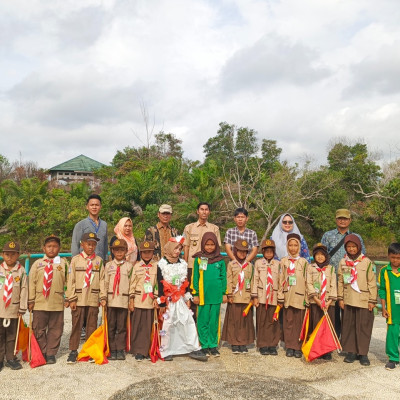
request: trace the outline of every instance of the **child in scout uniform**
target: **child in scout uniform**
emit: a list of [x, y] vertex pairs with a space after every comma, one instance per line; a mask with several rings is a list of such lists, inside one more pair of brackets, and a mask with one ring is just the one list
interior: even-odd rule
[[228, 303], [226, 311], [222, 334], [222, 339], [231, 344], [233, 354], [248, 353], [246, 345], [253, 343], [255, 339], [255, 334], [253, 320], [253, 307], [251, 307], [247, 316], [243, 317], [243, 312], [246, 307], [251, 301], [251, 286], [253, 275], [253, 266], [250, 262], [245, 262], [249, 248], [249, 243], [245, 240], [239, 239], [234, 243], [233, 252], [235, 259], [229, 262], [227, 268], [227, 291]]
[[4, 365], [4, 356], [6, 357], [6, 361], [5, 365], [14, 370], [22, 369], [20, 362], [14, 358], [14, 350], [19, 316], [26, 312], [28, 294], [27, 277], [24, 269], [18, 261], [20, 253], [20, 247], [18, 243], [12, 241], [6, 243], [3, 248], [2, 256], [4, 260], [0, 266], [0, 361], [0, 372]]
[[[334, 327], [335, 321], [335, 304], [337, 293], [336, 275], [334, 267], [329, 264], [330, 258], [326, 247], [321, 243], [317, 243], [313, 248], [313, 256], [314, 262], [308, 266], [306, 279], [308, 300], [310, 309], [310, 333], [314, 330], [326, 310]], [[327, 353], [322, 356], [323, 359], [328, 360], [332, 359], [331, 353]]]
[[131, 351], [136, 361], [142, 361], [149, 357], [149, 351], [151, 343], [151, 334], [154, 318], [154, 308], [157, 307], [157, 262], [154, 257], [155, 244], [151, 241], [144, 241], [139, 248], [141, 260], [134, 265], [129, 292], [129, 308], [133, 313], [131, 320]]
[[82, 235], [81, 240], [82, 252], [72, 258], [68, 273], [66, 297], [71, 308], [72, 322], [72, 328], [69, 343], [70, 353], [66, 362], [71, 364], [76, 362], [80, 340], [80, 336], [83, 324], [86, 322], [86, 341], [97, 328], [97, 322], [99, 307], [100, 285], [100, 280], [104, 272], [102, 257], [97, 256], [95, 252], [97, 243], [99, 240], [95, 233], [90, 232]]
[[207, 232], [202, 236], [201, 247], [201, 251], [194, 254], [195, 262], [194, 261], [193, 279], [194, 297], [193, 302], [198, 305], [197, 326], [202, 351], [217, 358], [220, 354], [218, 350], [220, 319], [220, 311], [221, 303], [227, 301], [226, 292], [227, 281], [226, 276], [226, 266], [223, 257], [220, 253], [220, 249], [217, 237], [213, 232]]
[[379, 277], [379, 281], [380, 287], [379, 292], [379, 296], [381, 300], [382, 308], [382, 316], [387, 319], [386, 349], [386, 353], [389, 359], [385, 366], [386, 369], [391, 370], [395, 369], [399, 362], [400, 328], [400, 243], [391, 243], [388, 249], [388, 255], [390, 263], [381, 269]]
[[254, 277], [252, 287], [251, 296], [256, 309], [256, 329], [257, 345], [262, 355], [277, 355], [277, 347], [279, 343], [281, 333], [279, 321], [274, 321], [274, 314], [276, 309], [280, 269], [280, 263], [275, 258], [275, 242], [272, 240], [264, 240], [260, 245], [263, 258], [256, 260], [254, 268]]
[[56, 360], [55, 356], [59, 350], [64, 324], [64, 291], [66, 272], [68, 269], [68, 264], [66, 260], [58, 255], [60, 248], [60, 239], [55, 236], [49, 236], [44, 241], [44, 245], [43, 250], [46, 256], [34, 262], [29, 274], [29, 292], [28, 303], [29, 311], [33, 311], [33, 318], [32, 325], [33, 331], [42, 352], [46, 360], [47, 364], [54, 364]]
[[362, 254], [362, 249], [359, 237], [354, 234], [350, 234], [345, 237], [344, 245], [346, 252], [345, 257], [339, 262], [338, 275], [338, 296], [339, 306], [343, 311], [341, 340], [343, 351], [348, 352], [343, 362], [353, 363], [358, 355], [361, 366], [366, 366], [370, 365], [368, 354], [374, 319], [374, 315], [373, 310], [377, 302], [377, 289], [376, 278], [372, 261]]
[[116, 239], [112, 244], [111, 249], [114, 259], [106, 264], [104, 270], [104, 274], [101, 274], [100, 285], [100, 302], [102, 307], [107, 307], [108, 336], [110, 351], [110, 360], [125, 360], [125, 355], [124, 351], [126, 346], [127, 323], [129, 296], [130, 281], [132, 277], [132, 272], [133, 266], [130, 262], [126, 261], [126, 257], [128, 250], [128, 243], [123, 239]]
[[283, 314], [283, 333], [286, 350], [286, 357], [302, 358], [301, 345], [299, 338], [305, 313], [306, 295], [306, 275], [308, 264], [307, 260], [299, 255], [301, 244], [301, 239], [298, 234], [292, 233], [287, 235], [287, 246], [288, 256], [281, 259], [281, 263], [282, 273], [281, 271], [278, 293], [278, 303], [284, 307]]

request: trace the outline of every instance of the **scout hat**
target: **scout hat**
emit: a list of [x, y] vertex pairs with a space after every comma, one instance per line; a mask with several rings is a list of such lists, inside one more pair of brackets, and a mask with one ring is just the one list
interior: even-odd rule
[[142, 251], [154, 251], [155, 249], [155, 247], [154, 242], [150, 241], [146, 241], [142, 243], [141, 243], [139, 247], [139, 250]]
[[168, 213], [172, 214], [172, 208], [171, 206], [167, 204], [164, 204], [160, 206], [159, 211], [161, 213]]
[[249, 244], [247, 240], [241, 239], [239, 239], [234, 243], [234, 247], [238, 250], [248, 251], [249, 249]]
[[300, 236], [298, 234], [294, 233], [291, 233], [287, 235], [287, 241], [288, 243], [290, 239], [294, 239], [298, 241], [300, 245], [301, 240]]
[[275, 249], [276, 247], [275, 242], [271, 239], [265, 239], [267, 240], [263, 240], [260, 246], [261, 249], [265, 249], [266, 248], [271, 247]]
[[84, 233], [81, 238], [81, 242], [84, 241], [94, 241], [98, 242], [100, 240], [95, 233], [91, 232], [89, 233]]
[[[329, 264], [330, 260], [330, 257], [326, 246], [321, 243], [318, 243], [314, 245], [312, 251], [313, 257], [317, 265], [321, 268]], [[325, 261], [321, 263], [317, 262], [315, 259], [316, 254], [317, 252], [321, 252], [324, 256], [325, 257]]]
[[17, 243], [13, 241], [12, 241], [5, 243], [5, 245], [3, 247], [3, 252], [20, 252], [20, 245]]
[[123, 239], [116, 239], [110, 247], [112, 248], [110, 249], [115, 249], [119, 248], [126, 249], [128, 248], [127, 242]]
[[54, 235], [49, 235], [51, 236], [46, 237], [44, 241], [44, 245], [48, 242], [53, 241], [57, 242], [59, 246], [61, 245], [61, 241], [60, 238]]
[[347, 209], [338, 209], [337, 211], [336, 209], [336, 214], [335, 218], [345, 218], [349, 219], [351, 218], [351, 214], [349, 210]]
[[321, 243], [318, 243], [313, 246], [312, 253], [315, 254], [317, 250], [321, 250], [323, 253], [327, 253], [327, 247]]

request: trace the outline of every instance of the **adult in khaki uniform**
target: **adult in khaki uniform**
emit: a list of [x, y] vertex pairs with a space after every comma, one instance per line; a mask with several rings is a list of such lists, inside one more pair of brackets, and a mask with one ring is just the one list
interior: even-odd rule
[[18, 243], [12, 241], [6, 243], [3, 248], [2, 256], [4, 260], [0, 266], [0, 371], [3, 367], [4, 363], [4, 355], [6, 358], [6, 366], [14, 370], [22, 369], [22, 367], [19, 361], [14, 358], [14, 349], [19, 315], [23, 315], [26, 311], [27, 307], [28, 290], [27, 277], [24, 269], [18, 261], [20, 253], [20, 247]]
[[113, 243], [111, 250], [115, 258], [106, 264], [100, 282], [100, 300], [103, 307], [107, 307], [108, 334], [110, 350], [110, 360], [125, 360], [124, 350], [126, 346], [127, 322], [129, 299], [129, 290], [131, 282], [133, 265], [125, 259], [128, 251], [128, 243], [123, 239], [116, 239]]
[[157, 261], [154, 257], [155, 243], [150, 241], [145, 241], [140, 245], [140, 249], [141, 260], [136, 263], [133, 269], [132, 277], [129, 291], [130, 299], [130, 308], [133, 312], [131, 323], [132, 328], [131, 339], [131, 352], [137, 361], [141, 361], [148, 357], [149, 353], [152, 326], [154, 321], [154, 309], [157, 303]]
[[238, 239], [234, 244], [233, 253], [236, 259], [229, 262], [227, 268], [227, 288], [226, 292], [228, 300], [222, 334], [221, 338], [231, 344], [233, 353], [247, 353], [248, 351], [246, 346], [254, 342], [255, 338], [255, 334], [253, 320], [253, 307], [251, 307], [247, 316], [243, 317], [242, 313], [251, 300], [251, 291], [253, 275], [253, 265], [245, 260], [249, 250], [249, 243], [245, 240]]
[[305, 312], [306, 296], [306, 275], [308, 264], [307, 260], [299, 256], [301, 243], [301, 239], [298, 234], [292, 233], [287, 236], [287, 247], [289, 256], [281, 259], [281, 271], [278, 294], [278, 303], [284, 307], [283, 314], [283, 328], [284, 340], [286, 348], [286, 357], [292, 357], [301, 358], [302, 354], [301, 349], [301, 344], [299, 337]]
[[79, 346], [82, 327], [86, 320], [86, 341], [97, 328], [97, 321], [99, 309], [100, 283], [100, 279], [104, 273], [103, 262], [102, 258], [95, 253], [96, 245], [99, 240], [96, 234], [92, 232], [90, 233], [84, 233], [81, 239], [82, 252], [72, 258], [68, 273], [66, 297], [71, 308], [72, 322], [72, 326], [69, 344], [70, 354], [66, 363], [75, 363], [78, 354], [77, 350]]
[[374, 317], [373, 310], [377, 302], [377, 289], [376, 278], [373, 268], [373, 264], [371, 260], [362, 254], [362, 247], [361, 242], [358, 236], [354, 234], [350, 234], [345, 237], [344, 245], [346, 252], [345, 257], [340, 261], [338, 271], [338, 296], [339, 306], [343, 309], [341, 342], [343, 349], [347, 354], [344, 361], [348, 363], [354, 362], [357, 355], [359, 356], [360, 364], [366, 366], [370, 364], [367, 354], [368, 354], [373, 325]]
[[[188, 264], [188, 280], [190, 283], [190, 288], [193, 289], [193, 280], [192, 276], [194, 263], [193, 255], [201, 251], [201, 243], [204, 233], [211, 232], [215, 234], [218, 240], [219, 247], [221, 244], [221, 240], [219, 227], [213, 224], [208, 222], [208, 220], [210, 213], [210, 204], [201, 201], [197, 206], [198, 221], [190, 224], [186, 225], [183, 235], [185, 239], [184, 244], [184, 259]], [[194, 318], [196, 322], [197, 306], [193, 303], [191, 303], [191, 308], [194, 314]]]
[[29, 278], [29, 294], [28, 303], [29, 311], [33, 310], [33, 318], [32, 325], [35, 336], [47, 363], [53, 365], [56, 361], [55, 356], [59, 349], [64, 323], [64, 290], [66, 273], [68, 266], [66, 259], [60, 258], [58, 254], [60, 249], [60, 239], [55, 236], [50, 236], [45, 239], [43, 249], [46, 256], [34, 262], [30, 271]]
[[281, 332], [279, 321], [274, 321], [273, 317], [276, 309], [278, 293], [280, 269], [280, 262], [274, 258], [275, 254], [275, 245], [274, 241], [269, 239], [263, 241], [260, 245], [263, 258], [256, 260], [254, 270], [254, 276], [251, 293], [251, 297], [256, 308], [256, 329], [257, 345], [262, 355], [277, 355], [277, 347], [279, 343]]

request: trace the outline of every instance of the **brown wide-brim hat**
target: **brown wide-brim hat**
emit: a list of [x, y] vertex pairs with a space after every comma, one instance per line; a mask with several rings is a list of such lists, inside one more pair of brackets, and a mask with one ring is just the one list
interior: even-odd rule
[[46, 237], [44, 241], [44, 245], [47, 245], [45, 244], [51, 241], [54, 241], [58, 243], [59, 247], [61, 245], [61, 241], [60, 238], [54, 235], [49, 235], [51, 236]]
[[321, 243], [318, 243], [314, 245], [312, 251], [313, 255], [317, 250], [320, 250], [324, 252], [325, 253], [327, 253], [327, 247]]
[[289, 242], [289, 240], [294, 239], [298, 241], [300, 244], [301, 242], [301, 238], [298, 234], [294, 233], [290, 233], [289, 235], [288, 233], [286, 240], [287, 238], [287, 242]]
[[142, 251], [154, 251], [155, 249], [155, 245], [153, 241], [146, 241], [142, 243], [141, 243], [139, 247], [139, 250]]
[[96, 233], [91, 232], [89, 233], [84, 233], [81, 238], [81, 242], [84, 241], [94, 241], [98, 242], [100, 239], [97, 237]]
[[6, 243], [5, 244], [3, 247], [3, 252], [16, 252], [20, 253], [20, 247], [19, 243], [12, 241], [10, 241]]
[[274, 240], [270, 239], [267, 239], [262, 241], [260, 247], [262, 250], [266, 248], [271, 248], [275, 249], [276, 247]]
[[117, 249], [119, 248], [124, 249], [128, 249], [128, 245], [126, 241], [123, 239], [116, 239], [110, 247], [112, 248], [110, 249]]
[[241, 239], [239, 239], [234, 243], [234, 247], [238, 250], [248, 251], [249, 249], [249, 244], [247, 240]]

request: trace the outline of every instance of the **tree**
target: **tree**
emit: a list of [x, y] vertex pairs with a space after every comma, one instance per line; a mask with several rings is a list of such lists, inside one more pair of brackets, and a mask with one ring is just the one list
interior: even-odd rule
[[280, 156], [282, 149], [277, 146], [276, 140], [262, 139], [261, 151], [264, 168], [269, 171], [275, 171], [279, 168], [280, 164]]

